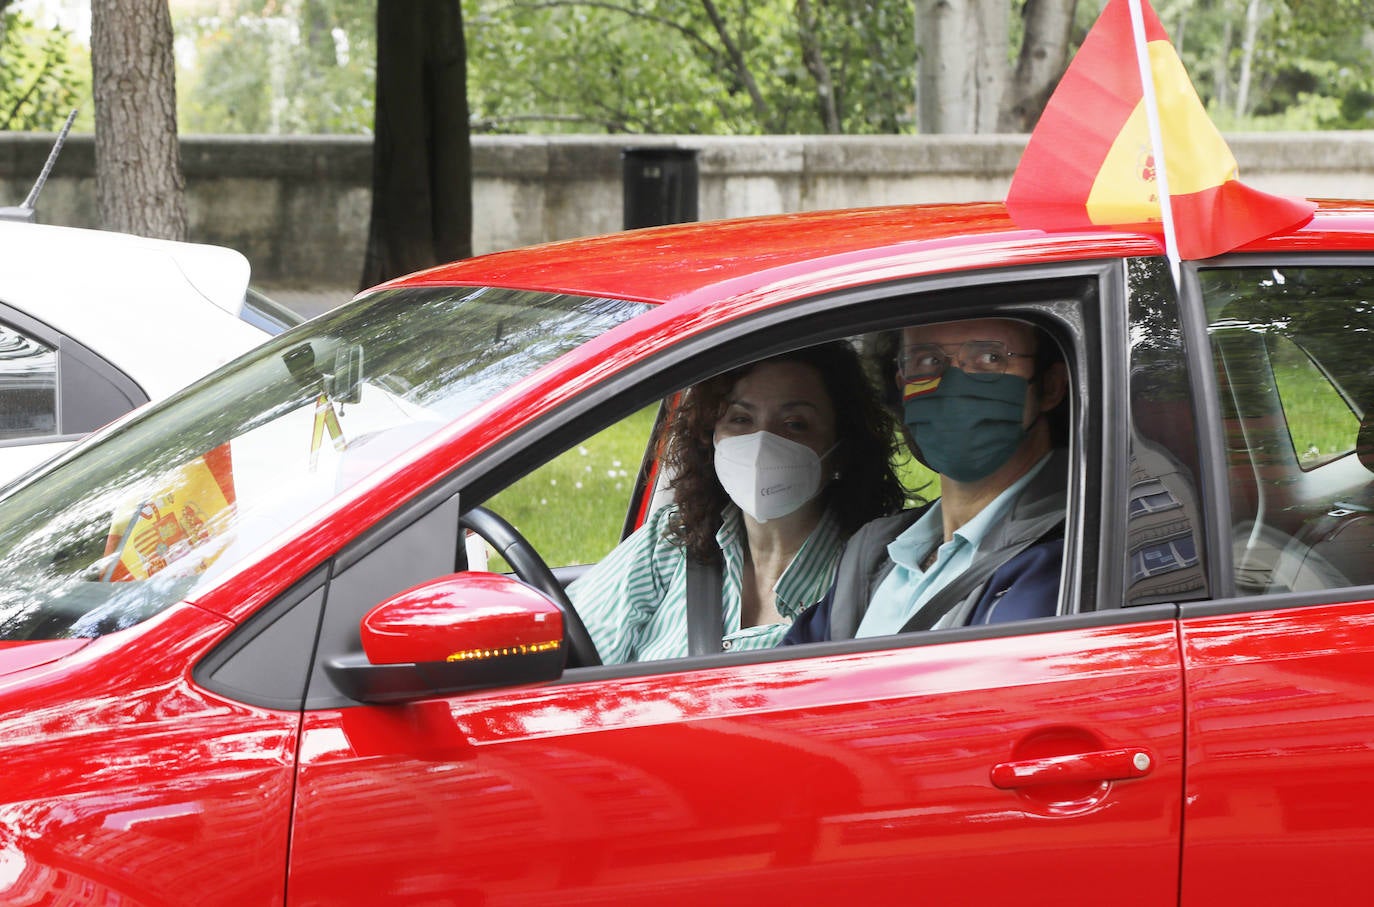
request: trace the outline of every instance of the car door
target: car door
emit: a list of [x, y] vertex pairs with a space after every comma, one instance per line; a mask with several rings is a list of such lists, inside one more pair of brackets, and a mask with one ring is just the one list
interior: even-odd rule
[[1196, 272], [1206, 316], [1202, 375], [1217, 377], [1202, 386], [1217, 466], [1219, 550], [1228, 580], [1213, 603], [1186, 606], [1181, 629], [1189, 707], [1182, 903], [1353, 903], [1367, 900], [1374, 873], [1367, 856], [1374, 843], [1374, 819], [1367, 805], [1374, 799], [1374, 600], [1374, 454], [1374, 386], [1370, 379], [1370, 308], [1374, 265], [1367, 257], [1243, 258]]
[[[1020, 623], [658, 662], [570, 669], [553, 684], [501, 687], [395, 705], [362, 705], [342, 697], [320, 665], [330, 652], [356, 649], [357, 621], [373, 604], [420, 579], [455, 568], [457, 516], [470, 489], [437, 503], [433, 495], [413, 522], [361, 548], [335, 567], [302, 729], [288, 886], [288, 903], [683, 903], [866, 902], [1168, 904], [1177, 902], [1183, 779], [1183, 695], [1175, 605], [1167, 599], [1121, 610], [1120, 564], [1125, 563], [1125, 487], [1109, 479], [1130, 474], [1124, 400], [1107, 396], [1125, 388], [1125, 271], [1119, 262], [1050, 275], [999, 275], [981, 286], [947, 280], [939, 302], [902, 301], [903, 318], [940, 310], [1025, 315], [1051, 324], [1071, 354], [1076, 378], [1076, 464], [1066, 572], [1058, 617]], [[871, 296], [841, 323], [895, 325], [894, 304]], [[802, 327], [775, 317], [759, 328], [802, 337]], [[662, 394], [658, 386], [621, 406], [627, 412]], [[1086, 426], [1105, 421], [1110, 428], [1089, 439]], [[537, 426], [520, 443], [544, 444]], [[992, 298], [1025, 301], [989, 309]], [[758, 349], [757, 334], [737, 345]]]
[[1036, 891], [1060, 903], [1172, 903], [1176, 892], [1181, 747], [1176, 637], [1171, 619], [1136, 622], [751, 665], [740, 665], [486, 693], [392, 708], [371, 706], [308, 713], [303, 732], [289, 889], [292, 903], [356, 903], [397, 898], [436, 902], [461, 896], [491, 903], [538, 902], [556, 894], [566, 902], [773, 901], [789, 895], [822, 904], [853, 896], [883, 903], [906, 902], [915, 890], [938, 902], [983, 903]]

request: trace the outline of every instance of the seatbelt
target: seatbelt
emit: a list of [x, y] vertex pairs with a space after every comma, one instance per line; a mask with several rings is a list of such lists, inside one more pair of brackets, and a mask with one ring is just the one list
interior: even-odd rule
[[968, 569], [938, 591], [901, 627], [900, 633], [931, 629], [981, 584], [993, 575], [1001, 567], [1030, 546], [1052, 537], [1049, 531], [1063, 524], [1063, 514], [1055, 514], [1042, 531], [1038, 526], [1020, 541], [997, 551], [971, 565]]
[[723, 627], [722, 583], [723, 576], [720, 565], [700, 563], [688, 553], [686, 557], [686, 586], [685, 603], [687, 610], [687, 621], [689, 652], [691, 656], [719, 653], [722, 647]]

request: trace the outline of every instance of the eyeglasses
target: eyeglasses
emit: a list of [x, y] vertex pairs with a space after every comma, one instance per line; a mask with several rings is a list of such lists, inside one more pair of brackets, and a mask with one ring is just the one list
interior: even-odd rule
[[[990, 380], [1006, 372], [1012, 358], [1019, 357], [1030, 358], [1035, 354], [1010, 352], [1002, 341], [972, 340], [959, 344], [919, 344], [904, 348], [897, 359], [899, 377], [907, 383], [934, 379], [942, 375], [952, 363], [971, 377], [978, 380]], [[958, 349], [953, 355], [946, 353], [946, 349]]]

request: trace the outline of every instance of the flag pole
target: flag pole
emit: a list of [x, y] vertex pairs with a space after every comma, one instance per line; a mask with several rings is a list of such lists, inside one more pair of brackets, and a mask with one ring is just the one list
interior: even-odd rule
[[1129, 0], [1129, 10], [1148, 126], [1155, 166], [1155, 176], [1164, 232], [1166, 255], [1170, 263], [1176, 289], [1180, 289], [1180, 260], [1173, 216], [1157, 97], [1148, 52], [1141, 0]]

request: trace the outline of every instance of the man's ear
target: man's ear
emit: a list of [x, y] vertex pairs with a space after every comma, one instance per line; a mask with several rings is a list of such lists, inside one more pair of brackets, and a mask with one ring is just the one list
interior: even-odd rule
[[1048, 412], [1060, 404], [1067, 394], [1069, 380], [1067, 366], [1061, 361], [1053, 364], [1041, 373], [1040, 380], [1041, 387], [1040, 402], [1040, 412]]

